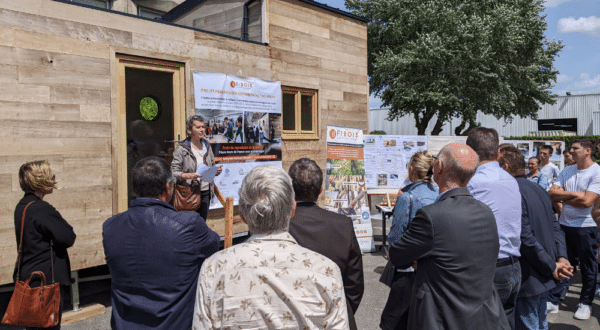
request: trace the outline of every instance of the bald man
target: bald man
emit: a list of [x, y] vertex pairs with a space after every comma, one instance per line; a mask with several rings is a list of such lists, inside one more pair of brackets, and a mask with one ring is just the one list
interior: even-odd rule
[[498, 233], [495, 218], [490, 208], [472, 197], [466, 186], [475, 172], [479, 162], [477, 154], [469, 146], [459, 143], [453, 143], [442, 148], [433, 167], [433, 177], [439, 187], [440, 195], [436, 202], [418, 210], [411, 225], [402, 238], [391, 244], [389, 252], [391, 262], [398, 268], [408, 268], [416, 259], [417, 265], [409, 312], [409, 329], [501, 329], [506, 330], [510, 328], [500, 300], [493, 284], [499, 246]]

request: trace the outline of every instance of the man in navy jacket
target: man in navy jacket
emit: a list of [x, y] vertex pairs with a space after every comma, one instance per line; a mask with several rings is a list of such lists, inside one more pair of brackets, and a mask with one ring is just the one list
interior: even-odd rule
[[516, 178], [521, 195], [522, 205], [522, 224], [521, 231], [520, 262], [522, 274], [521, 286], [517, 299], [515, 321], [517, 329], [547, 329], [546, 308], [547, 293], [556, 286], [554, 279], [563, 279], [572, 276], [572, 267], [567, 259], [567, 253], [564, 233], [555, 218], [550, 197], [544, 189], [526, 179], [525, 174], [525, 162], [523, 154], [513, 145], [505, 144], [500, 147], [498, 160], [501, 167]]
[[108, 219], [103, 225], [103, 242], [107, 263], [112, 277], [111, 292], [112, 315], [111, 322], [111, 329], [191, 329], [198, 276], [203, 261], [218, 250], [219, 236], [207, 227], [206, 223], [197, 212], [189, 211], [179, 212], [168, 203], [173, 195], [174, 181], [170, 167], [163, 158], [149, 157], [139, 161], [132, 170], [132, 189], [138, 198], [131, 201], [129, 210]]

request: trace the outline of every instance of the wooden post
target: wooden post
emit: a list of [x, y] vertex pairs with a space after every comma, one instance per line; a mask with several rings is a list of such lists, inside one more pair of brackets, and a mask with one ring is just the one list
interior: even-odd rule
[[229, 197], [225, 198], [215, 184], [214, 190], [215, 194], [222, 205], [223, 205], [225, 213], [225, 220], [224, 249], [228, 248], [232, 246], [233, 234], [233, 220], [234, 204], [233, 197]]
[[233, 222], [234, 202], [233, 197], [227, 197], [225, 207], [225, 227], [224, 248], [226, 249], [232, 246], [233, 242], [232, 243], [233, 237]]

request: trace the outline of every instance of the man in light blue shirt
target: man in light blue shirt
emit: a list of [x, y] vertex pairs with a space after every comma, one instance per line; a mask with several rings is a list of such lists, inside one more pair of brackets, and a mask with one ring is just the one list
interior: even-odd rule
[[509, 173], [502, 169], [497, 161], [499, 142], [499, 137], [496, 130], [489, 128], [478, 127], [470, 131], [466, 142], [479, 156], [480, 164], [475, 174], [466, 186], [474, 198], [490, 207], [496, 219], [500, 246], [494, 281], [496, 287], [511, 327], [514, 330], [514, 314], [517, 296], [520, 288], [521, 280], [521, 270], [518, 258], [520, 254], [521, 214], [521, 196], [517, 181]]

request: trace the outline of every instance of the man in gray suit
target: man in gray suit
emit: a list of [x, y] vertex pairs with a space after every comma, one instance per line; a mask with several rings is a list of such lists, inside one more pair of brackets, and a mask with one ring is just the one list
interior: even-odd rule
[[435, 203], [421, 208], [403, 237], [392, 244], [389, 251], [391, 261], [397, 268], [408, 268], [416, 259], [417, 267], [409, 311], [408, 329], [455, 329], [459, 330], [468, 329], [510, 329], [505, 313], [493, 283], [499, 246], [498, 233], [494, 215], [489, 207], [474, 199], [465, 187], [475, 172], [479, 162], [477, 154], [469, 146], [459, 143], [453, 143], [443, 147], [433, 167], [434, 180], [439, 186], [440, 195]]

